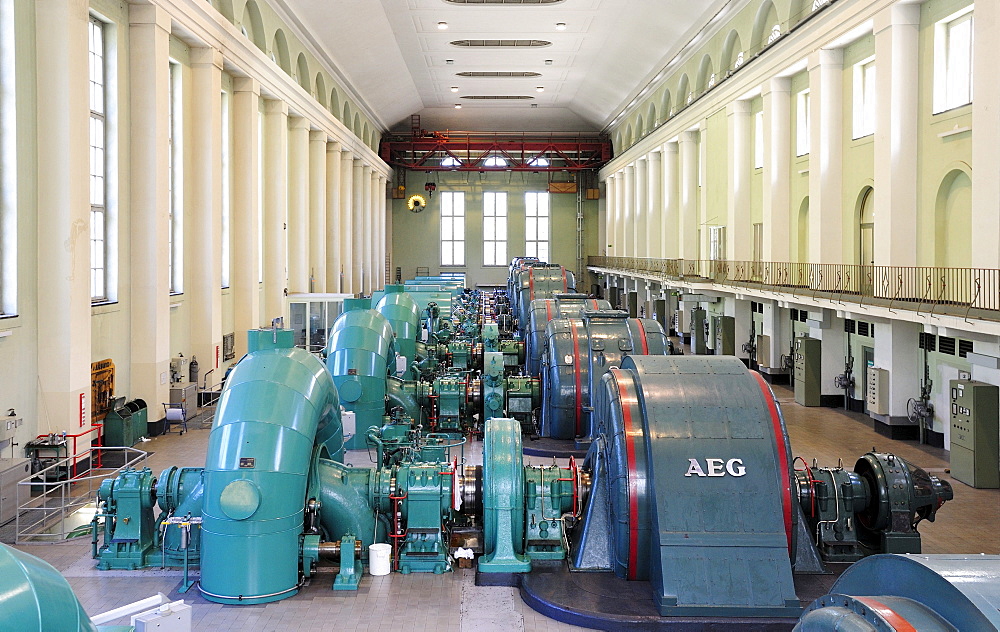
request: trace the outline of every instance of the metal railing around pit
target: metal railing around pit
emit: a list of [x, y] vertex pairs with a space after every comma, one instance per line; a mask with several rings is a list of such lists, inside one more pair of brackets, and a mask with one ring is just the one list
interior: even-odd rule
[[[94, 447], [58, 461], [18, 482], [17, 487], [17, 512], [15, 520], [15, 543], [51, 543], [67, 541], [68, 537], [83, 524], [89, 524], [92, 515], [81, 516], [80, 521], [72, 520], [72, 516], [96, 500], [96, 493], [102, 481], [129, 467], [135, 468], [143, 466], [149, 454], [145, 451], [130, 447]], [[123, 462], [120, 467], [91, 467], [75, 476], [71, 476], [72, 468], [81, 463], [107, 463], [112, 461]]]

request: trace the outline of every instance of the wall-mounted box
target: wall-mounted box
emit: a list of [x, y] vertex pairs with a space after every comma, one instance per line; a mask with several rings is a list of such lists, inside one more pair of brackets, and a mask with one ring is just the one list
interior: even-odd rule
[[821, 406], [821, 400], [822, 340], [808, 337], [795, 337], [793, 346], [794, 358], [794, 387], [795, 401], [804, 406]]
[[1000, 389], [995, 385], [969, 380], [951, 380], [949, 384], [951, 441], [950, 450], [952, 477], [976, 488], [1000, 488]]
[[889, 370], [876, 367], [867, 367], [868, 374], [866, 398], [868, 412], [880, 415], [889, 415]]

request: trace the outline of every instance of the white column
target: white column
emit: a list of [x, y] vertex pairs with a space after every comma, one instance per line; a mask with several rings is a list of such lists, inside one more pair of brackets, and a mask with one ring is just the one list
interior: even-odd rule
[[763, 90], [763, 117], [764, 163], [762, 172], [763, 186], [763, 259], [767, 261], [786, 262], [790, 260], [790, 171], [791, 167], [790, 78], [775, 78], [764, 83]]
[[[889, 386], [889, 416], [897, 422], [907, 417], [907, 400], [913, 397], [914, 385], [919, 385], [923, 375], [921, 357], [922, 352], [913, 341], [917, 340], [922, 328], [922, 324], [898, 320], [893, 320], [887, 323], [878, 323], [878, 334], [874, 347], [874, 362], [876, 367], [890, 367]], [[858, 382], [863, 384], [863, 373], [856, 372]], [[861, 372], [866, 369], [862, 365]]]
[[353, 284], [355, 292], [364, 293], [364, 278], [367, 259], [367, 255], [370, 251], [366, 249], [365, 244], [369, 237], [366, 232], [365, 219], [364, 165], [362, 159], [356, 157], [353, 161], [352, 176], [352, 189], [353, 193], [351, 211], [353, 228], [351, 237], [352, 243], [352, 268]]
[[[1000, 215], [997, 211], [1000, 206], [1000, 118], [997, 114], [997, 105], [1000, 101], [1000, 81], [995, 81], [997, 53], [996, 49], [1000, 27], [1000, 2], [981, 2], [976, 4], [973, 25], [973, 75], [976, 79], [974, 99], [972, 105], [972, 161], [975, 171], [972, 192], [971, 224], [974, 228], [971, 238], [971, 266], [983, 268], [1000, 268]], [[876, 202], [881, 193], [876, 189]]]
[[679, 141], [680, 179], [679, 196], [679, 219], [678, 228], [680, 249], [679, 254], [680, 258], [693, 261], [699, 259], [698, 207], [699, 195], [698, 177], [699, 157], [699, 133], [695, 131], [685, 131], [680, 134]]
[[386, 275], [387, 241], [386, 215], [387, 211], [387, 178], [377, 173], [374, 182], [374, 192], [376, 203], [377, 233], [378, 241], [377, 273], [374, 289], [379, 290], [384, 288]]
[[750, 100], [738, 100], [727, 105], [728, 129], [728, 158], [727, 233], [726, 258], [737, 261], [750, 261], [753, 254], [750, 177], [752, 169]]
[[[917, 266], [917, 187], [918, 125], [917, 121], [919, 94], [918, 50], [920, 14], [920, 5], [894, 4], [876, 15], [874, 32], [876, 53], [876, 103], [877, 109], [874, 144], [875, 155], [874, 168], [875, 192], [874, 202], [875, 234], [886, 238], [876, 240], [880, 245], [874, 252], [875, 265]], [[857, 230], [859, 218], [855, 209], [851, 224]]]
[[645, 234], [648, 229], [648, 213], [647, 209], [648, 187], [648, 160], [643, 157], [636, 160], [635, 166], [634, 195], [633, 247], [634, 257], [644, 257], [648, 256], [646, 248], [647, 244]]
[[648, 193], [646, 206], [647, 226], [645, 233], [647, 256], [655, 258], [663, 258], [662, 239], [661, 241], [663, 213], [662, 184], [663, 175], [662, 164], [662, 154], [657, 150], [648, 155], [647, 162], [648, 169], [647, 186]]
[[82, 0], [52, 0], [34, 3], [38, 28], [36, 32], [37, 150], [38, 177], [37, 202], [37, 325], [38, 393], [39, 427], [74, 432], [83, 427], [90, 427], [90, 376], [91, 350], [89, 204], [89, 135], [87, 47], [88, 4]]
[[617, 219], [616, 215], [617, 209], [615, 202], [616, 200], [616, 181], [615, 174], [609, 174], [605, 180], [605, 228], [604, 243], [601, 244], [601, 250], [608, 256], [615, 256], [617, 253], [617, 246], [615, 243], [615, 230]]
[[233, 77], [233, 165], [234, 169], [232, 197], [233, 209], [233, 255], [232, 276], [233, 308], [235, 328], [235, 354], [238, 359], [247, 352], [247, 330], [261, 326], [260, 305], [259, 261], [262, 254], [259, 250], [260, 227], [258, 222], [259, 196], [259, 161], [258, 146], [260, 138], [259, 109], [260, 85], [255, 79], [243, 77]]
[[342, 263], [341, 278], [342, 293], [356, 293], [360, 288], [354, 283], [354, 260], [356, 253], [353, 247], [355, 226], [353, 220], [353, 204], [354, 194], [353, 171], [353, 153], [342, 149], [341, 156], [341, 179], [340, 202], [341, 232], [340, 237]]
[[636, 257], [637, 255], [635, 248], [635, 229], [636, 219], [635, 196], [635, 165], [627, 165], [624, 170], [624, 201], [623, 216], [623, 246], [621, 256]]
[[679, 165], [678, 157], [679, 153], [678, 142], [669, 142], [664, 145], [662, 166], [663, 172], [663, 216], [661, 222], [661, 236], [663, 257], [669, 259], [676, 259], [679, 255]]
[[367, 269], [366, 276], [366, 293], [370, 294], [378, 285], [379, 270], [382, 266], [378, 262], [379, 251], [378, 242], [377, 198], [376, 196], [377, 182], [377, 174], [372, 171], [370, 167], [366, 166], [364, 171], [365, 177], [364, 181], [366, 198], [365, 211], [365, 221], [368, 237], [366, 241], [367, 247], [366, 265]]
[[[130, 337], [131, 370], [130, 396], [141, 398], [153, 406], [169, 400], [170, 286], [168, 272], [169, 159], [168, 138], [170, 17], [162, 8], [151, 4], [129, 4], [129, 137], [130, 220], [128, 238], [133, 254], [130, 264], [130, 319], [133, 331], [144, 332]], [[162, 414], [150, 409], [150, 420], [160, 419]], [[73, 168], [82, 173], [87, 157]], [[56, 87], [62, 84], [49, 76], [46, 81]], [[65, 103], [48, 100], [65, 110]], [[80, 76], [88, 77], [84, 68]]]
[[311, 292], [327, 292], [327, 230], [326, 225], [327, 203], [326, 197], [327, 185], [327, 136], [325, 132], [313, 131], [309, 133], [309, 271], [312, 282]]
[[843, 163], [843, 49], [822, 49], [810, 55], [808, 60], [810, 87], [809, 232], [809, 254], [812, 263], [843, 263], [843, 214], [842, 205]]
[[308, 120], [298, 117], [290, 118], [290, 129], [288, 137], [288, 220], [287, 225], [288, 293], [310, 292], [308, 261], [309, 257], [309, 135], [310, 125]]
[[288, 204], [287, 194], [288, 158], [288, 107], [283, 101], [267, 100], [265, 104], [264, 171], [264, 224], [262, 228], [264, 237], [264, 312], [261, 317], [266, 323], [284, 314], [284, 296], [287, 280], [286, 232]]
[[342, 291], [341, 280], [342, 253], [341, 246], [341, 237], [342, 229], [340, 200], [341, 192], [341, 146], [339, 142], [329, 142], [326, 147], [326, 168], [327, 172], [326, 185], [326, 239], [327, 251], [326, 266], [327, 292], [338, 293]]
[[190, 51], [192, 83], [189, 147], [192, 164], [198, 166], [188, 172], [190, 204], [184, 220], [187, 279], [185, 291], [190, 315], [189, 328], [193, 356], [198, 359], [202, 372], [217, 368], [221, 359], [222, 327], [221, 267], [222, 201], [222, 140], [221, 127], [222, 53], [212, 47], [192, 47]]
[[628, 249], [626, 245], [625, 237], [627, 233], [625, 228], [627, 207], [626, 202], [626, 187], [624, 170], [615, 173], [616, 192], [615, 211], [616, 218], [615, 235], [615, 239], [614, 243], [616, 256], [626, 256]]

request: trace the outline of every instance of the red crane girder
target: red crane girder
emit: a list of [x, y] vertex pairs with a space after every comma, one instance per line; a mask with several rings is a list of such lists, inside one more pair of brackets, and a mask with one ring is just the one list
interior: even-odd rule
[[[411, 135], [390, 136], [382, 141], [380, 154], [383, 160], [392, 166], [423, 171], [523, 171], [540, 172], [597, 170], [612, 157], [611, 144], [606, 138], [590, 135], [566, 135], [490, 134], [459, 132], [421, 132]], [[489, 158], [503, 158], [506, 164], [487, 165]], [[459, 164], [442, 164], [442, 160], [452, 157]]]

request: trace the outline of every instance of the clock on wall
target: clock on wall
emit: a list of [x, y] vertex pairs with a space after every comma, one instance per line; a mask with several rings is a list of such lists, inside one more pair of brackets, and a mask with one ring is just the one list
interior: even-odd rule
[[418, 213], [424, 210], [427, 203], [426, 199], [422, 195], [416, 194], [409, 197], [407, 201], [407, 207], [411, 212]]

